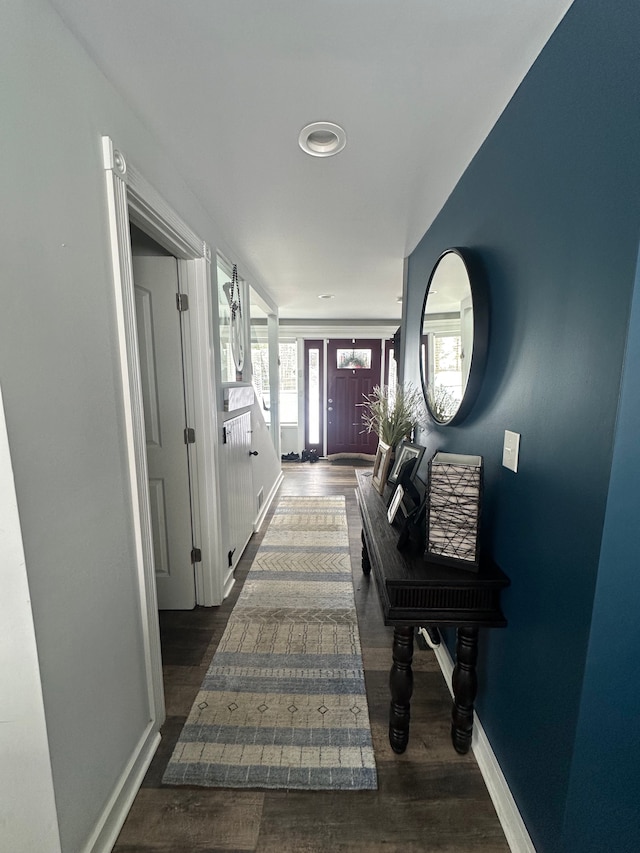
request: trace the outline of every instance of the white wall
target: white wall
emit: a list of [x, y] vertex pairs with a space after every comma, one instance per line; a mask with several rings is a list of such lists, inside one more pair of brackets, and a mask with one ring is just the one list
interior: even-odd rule
[[282, 453], [286, 455], [291, 452], [301, 453], [304, 443], [300, 438], [298, 425], [290, 426], [284, 425], [280, 427], [281, 439], [281, 443]]
[[[86, 55], [45, 0], [3, 0], [0, 34], [0, 60], [2, 135], [0, 233], [3, 267], [0, 324], [0, 371], [30, 589], [62, 850], [66, 853], [85, 851], [150, 720], [143, 654], [143, 623], [138, 606], [114, 323], [104, 175], [101, 164], [100, 135], [107, 133], [176, 211], [211, 247], [234, 257], [233, 247], [223, 245], [213, 224], [154, 140]], [[33, 853], [26, 836], [11, 847], [12, 853]]]
[[2, 594], [0, 600], [0, 729], [0, 847], [6, 851], [41, 850], [56, 853], [60, 850], [53, 785], [38, 661], [29, 592], [25, 571], [25, 561], [2, 400], [0, 392], [0, 537], [0, 564], [2, 568]]

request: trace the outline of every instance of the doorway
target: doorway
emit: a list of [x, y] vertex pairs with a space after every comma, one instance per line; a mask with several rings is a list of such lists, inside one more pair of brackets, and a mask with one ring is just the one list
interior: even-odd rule
[[159, 740], [158, 730], [165, 716], [157, 600], [157, 585], [154, 568], [154, 538], [147, 462], [146, 433], [136, 317], [130, 225], [134, 224], [170, 253], [177, 267], [180, 293], [189, 301], [190, 321], [185, 326], [189, 333], [182, 346], [185, 368], [187, 409], [190, 417], [188, 428], [194, 430], [196, 441], [189, 444], [191, 492], [196, 495], [200, 511], [192, 514], [193, 539], [198, 545], [194, 567], [196, 604], [207, 606], [219, 605], [223, 601], [221, 500], [219, 479], [220, 463], [219, 411], [215, 391], [215, 362], [211, 352], [213, 306], [212, 297], [211, 249], [188, 225], [130, 163], [109, 137], [102, 136], [102, 148], [106, 185], [107, 217], [112, 258], [114, 326], [117, 337], [117, 355], [122, 395], [123, 438], [130, 492], [132, 533], [135, 553], [135, 576], [140, 609], [149, 721], [141, 753], [152, 755]]
[[381, 382], [382, 354], [382, 344], [380, 339], [358, 339], [344, 340], [328, 340], [327, 349], [327, 454], [360, 454], [375, 455], [379, 438], [373, 433], [366, 432], [362, 422], [362, 405], [365, 395], [371, 394], [373, 388]]

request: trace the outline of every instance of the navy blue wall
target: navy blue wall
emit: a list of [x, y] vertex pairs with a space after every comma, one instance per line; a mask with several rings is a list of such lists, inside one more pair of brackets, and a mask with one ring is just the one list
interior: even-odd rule
[[640, 488], [640, 272], [636, 281], [615, 444], [590, 640], [565, 823], [565, 853], [599, 853], [608, 839], [611, 850], [640, 851], [640, 761], [638, 661], [640, 653]]
[[[434, 429], [424, 440], [429, 448], [482, 454], [485, 459], [484, 533], [494, 557], [513, 582], [503, 600], [510, 627], [482, 635], [478, 713], [539, 852], [580, 851], [563, 832], [570, 785], [573, 810], [582, 796], [574, 786], [579, 768], [575, 744], [585, 751], [589, 739], [581, 701], [610, 478], [618, 401], [640, 232], [640, 55], [640, 2], [623, 0], [613, 7], [603, 0], [576, 0], [422, 241], [409, 259], [404, 358], [405, 379], [419, 381], [418, 350], [420, 310], [429, 273], [439, 254], [449, 246], [466, 246], [480, 257], [492, 304], [489, 360], [480, 396], [469, 417], [459, 427]], [[520, 467], [517, 475], [500, 466], [505, 428], [521, 433]], [[616, 844], [609, 835], [601, 849]], [[576, 829], [567, 816], [567, 834]]]

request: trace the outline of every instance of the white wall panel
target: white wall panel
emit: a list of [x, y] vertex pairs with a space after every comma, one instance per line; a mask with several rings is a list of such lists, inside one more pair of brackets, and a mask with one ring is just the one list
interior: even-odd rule
[[138, 340], [142, 391], [144, 404], [146, 439], [148, 445], [161, 447], [160, 421], [157, 380], [152, 315], [152, 300], [150, 290], [136, 285], [135, 292]]
[[226, 486], [224, 492], [228, 508], [228, 529], [227, 538], [230, 557], [230, 566], [235, 567], [253, 531], [253, 524], [256, 514], [254, 503], [251, 459], [251, 416], [249, 411], [225, 421], [224, 427], [226, 438], [224, 449], [224, 455], [226, 475]]
[[149, 479], [151, 521], [152, 525], [155, 571], [157, 576], [168, 576], [170, 571], [167, 528], [166, 507], [164, 484], [163, 479]]

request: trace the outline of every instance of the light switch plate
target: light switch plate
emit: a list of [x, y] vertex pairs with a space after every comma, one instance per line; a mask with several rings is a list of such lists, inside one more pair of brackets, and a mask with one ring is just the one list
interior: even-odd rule
[[520, 440], [520, 434], [505, 429], [502, 465], [516, 473], [518, 469], [519, 446]]

